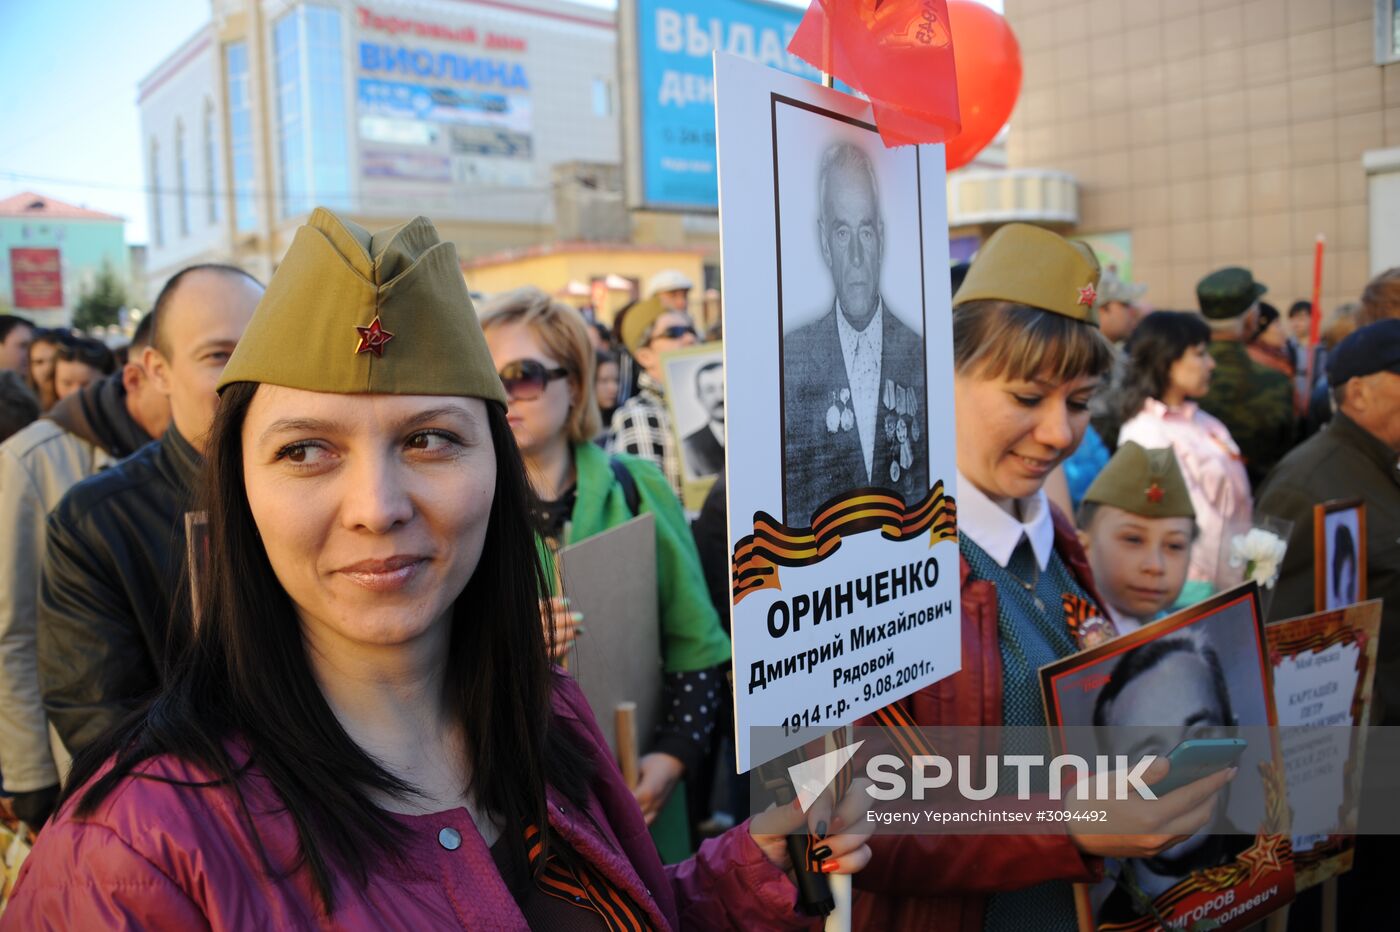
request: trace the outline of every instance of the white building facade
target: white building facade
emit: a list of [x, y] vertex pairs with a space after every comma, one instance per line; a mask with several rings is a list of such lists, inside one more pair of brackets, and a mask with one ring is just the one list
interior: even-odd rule
[[612, 13], [558, 0], [313, 0], [212, 0], [210, 23], [168, 56], [138, 86], [145, 172], [150, 201], [149, 288], [156, 291], [169, 275], [191, 262], [232, 259], [266, 280], [299, 224], [314, 206], [330, 206], [374, 229], [426, 213], [465, 257], [549, 239], [555, 219], [551, 169], [561, 162], [618, 163], [620, 154], [616, 74], [616, 32]]

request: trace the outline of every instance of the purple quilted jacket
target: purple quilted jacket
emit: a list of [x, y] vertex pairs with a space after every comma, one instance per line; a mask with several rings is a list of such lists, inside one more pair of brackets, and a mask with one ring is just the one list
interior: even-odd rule
[[[286, 876], [269, 875], [229, 788], [180, 787], [157, 779], [128, 778], [90, 817], [76, 818], [71, 801], [46, 828], [21, 871], [11, 903], [0, 918], [0, 931], [53, 929], [232, 930], [260, 929], [427, 930], [437, 929], [522, 930], [527, 925], [465, 809], [420, 816], [395, 816], [408, 829], [404, 862], [381, 861], [362, 890], [345, 874], [336, 878], [336, 911], [327, 915], [305, 869]], [[747, 823], [703, 845], [695, 858], [663, 868], [639, 811], [576, 684], [561, 678], [554, 702], [560, 717], [573, 723], [597, 746], [602, 763], [592, 785], [586, 815], [556, 793], [549, 796], [551, 828], [644, 911], [655, 929], [812, 929], [813, 923], [795, 912], [796, 892], [786, 875], [768, 862], [749, 836]], [[297, 842], [293, 824], [267, 783], [253, 772], [244, 792], [272, 864], [293, 864]], [[142, 770], [154, 777], [186, 781], [208, 780], [206, 773], [167, 755], [148, 762]], [[449, 851], [438, 842], [439, 831], [449, 826], [461, 834], [461, 847]]]

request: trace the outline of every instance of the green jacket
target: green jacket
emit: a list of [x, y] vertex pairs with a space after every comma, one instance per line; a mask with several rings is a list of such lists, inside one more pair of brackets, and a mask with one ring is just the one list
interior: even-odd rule
[[[656, 524], [657, 595], [665, 672], [672, 673], [705, 670], [730, 660], [730, 644], [708, 595], [699, 557], [683, 510], [663, 473], [652, 463], [627, 454], [614, 454], [636, 481], [640, 513], [653, 513]], [[623, 488], [611, 470], [608, 453], [588, 442], [574, 446], [577, 494], [566, 543], [575, 543], [633, 519]]]
[[1294, 442], [1296, 423], [1291, 382], [1283, 373], [1255, 363], [1249, 356], [1245, 344], [1236, 340], [1212, 340], [1209, 350], [1216, 363], [1209, 392], [1200, 402], [1200, 408], [1224, 422], [1241, 451], [1252, 486], [1257, 489], [1270, 470], [1288, 453]]

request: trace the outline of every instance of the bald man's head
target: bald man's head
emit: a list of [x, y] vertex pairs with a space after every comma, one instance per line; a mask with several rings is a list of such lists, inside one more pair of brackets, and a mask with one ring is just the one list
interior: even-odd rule
[[169, 352], [168, 338], [162, 324], [163, 311], [167, 311], [175, 295], [186, 280], [193, 277], [214, 276], [222, 275], [245, 279], [261, 290], [263, 286], [254, 276], [239, 267], [224, 263], [201, 263], [184, 268], [168, 279], [157, 296], [151, 312], [148, 316], [153, 322], [154, 338], [150, 344], [167, 356]]
[[196, 449], [201, 450], [217, 406], [216, 386], [222, 371], [250, 320], [264, 289], [255, 278], [234, 266], [211, 264], [188, 267], [173, 277], [162, 290], [153, 309], [153, 345], [145, 351], [143, 362], [160, 392], [169, 397], [173, 424]]

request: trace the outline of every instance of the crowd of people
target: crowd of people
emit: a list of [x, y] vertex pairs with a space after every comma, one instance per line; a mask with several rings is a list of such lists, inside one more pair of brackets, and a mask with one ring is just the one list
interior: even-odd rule
[[[853, 811], [776, 809], [750, 821], [745, 791], [722, 779], [731, 725], [724, 475], [697, 516], [683, 510], [679, 438], [668, 413], [663, 357], [700, 341], [683, 274], [663, 272], [607, 326], [530, 284], [471, 305], [454, 252], [422, 218], [376, 235], [317, 209], [267, 287], [234, 265], [198, 264], [170, 278], [119, 359], [100, 342], [0, 316], [0, 773], [7, 806], [38, 837], [0, 928], [480, 927], [531, 928], [799, 927], [786, 834], [810, 831], [812, 869], [855, 874], [857, 928], [1075, 929], [1070, 883], [1099, 880], [1107, 858], [1153, 857], [1199, 831], [1232, 771], [1218, 772], [1168, 794], [1157, 807], [1117, 802], [1134, 835], [873, 837]], [[1084, 247], [1038, 227], [1012, 223], [990, 236], [971, 265], [954, 269], [953, 355], [963, 670], [900, 702], [912, 724], [1045, 725], [1037, 669], [1239, 583], [1229, 544], [1266, 515], [1292, 524], [1270, 618], [1313, 611], [1313, 505], [1361, 495], [1368, 504], [1366, 590], [1375, 597], [1400, 591], [1400, 269], [1381, 274], [1311, 342], [1312, 306], [1298, 301], [1281, 315], [1247, 268], [1219, 268], [1200, 279], [1195, 309], [1145, 311], [1143, 288], [1119, 280]], [[549, 573], [553, 552], [645, 514], [655, 516], [662, 714], [627, 785], [581, 693], [557, 665], [589, 627]], [[1386, 599], [1376, 692], [1379, 722], [1400, 721], [1400, 599]]]
[[102, 341], [64, 330], [45, 330], [37, 328], [24, 318], [9, 314], [0, 314], [0, 442], [53, 408], [55, 404], [114, 371], [125, 359], [112, 352]]

